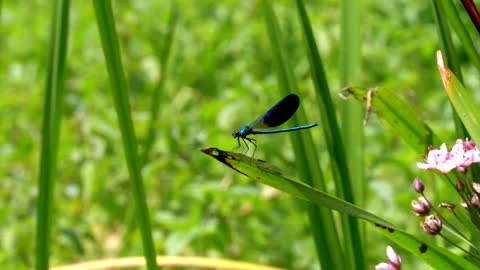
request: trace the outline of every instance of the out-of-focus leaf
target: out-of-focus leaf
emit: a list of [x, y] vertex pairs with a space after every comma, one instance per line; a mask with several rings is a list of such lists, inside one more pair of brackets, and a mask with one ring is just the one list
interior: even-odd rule
[[143, 166], [148, 160], [149, 155], [155, 140], [157, 130], [156, 127], [159, 111], [161, 105], [160, 101], [162, 100], [161, 96], [167, 76], [166, 76], [170, 54], [178, 18], [178, 12], [176, 4], [173, 2], [171, 9], [170, 17], [168, 26], [168, 30], [164, 38], [163, 43], [164, 43], [162, 49], [158, 49], [156, 45], [156, 40], [152, 40], [152, 45], [157, 52], [157, 57], [162, 69], [161, 75], [152, 93], [151, 100], [149, 125], [147, 135], [145, 139], [143, 152], [141, 156]]
[[412, 148], [419, 153], [423, 153], [428, 146], [433, 145], [440, 145], [440, 141], [412, 106], [400, 98], [393, 92], [385, 88], [365, 89], [354, 87], [348, 87], [343, 90], [341, 94], [344, 97], [351, 95], [358, 99], [366, 100], [367, 106], [366, 111], [374, 110], [380, 118], [393, 128], [400, 137]]

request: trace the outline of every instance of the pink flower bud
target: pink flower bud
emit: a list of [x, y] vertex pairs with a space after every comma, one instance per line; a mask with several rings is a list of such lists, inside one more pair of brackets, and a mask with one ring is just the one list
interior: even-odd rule
[[431, 235], [435, 235], [439, 234], [443, 227], [443, 224], [440, 218], [436, 216], [432, 215], [425, 217], [425, 221], [420, 223], [420, 225], [426, 233], [430, 234]]
[[431, 206], [427, 199], [424, 197], [420, 197], [416, 200], [413, 200], [411, 203], [412, 208], [416, 216], [424, 216], [428, 214], [431, 208]]
[[421, 182], [420, 178], [416, 177], [414, 180], [413, 187], [414, 185], [414, 190], [418, 193], [423, 193], [424, 189], [424, 185], [422, 181]]
[[388, 246], [387, 247], [387, 254], [388, 260], [387, 262], [383, 262], [375, 266], [375, 270], [400, 270], [401, 268], [402, 261], [400, 256], [394, 251], [392, 247]]

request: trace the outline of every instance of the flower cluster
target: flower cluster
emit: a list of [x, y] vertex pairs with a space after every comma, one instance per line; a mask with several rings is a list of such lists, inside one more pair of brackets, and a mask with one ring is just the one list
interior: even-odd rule
[[[437, 170], [443, 175], [442, 179], [446, 179], [452, 189], [452, 192], [457, 192], [462, 201], [457, 202], [466, 209], [457, 208], [455, 203], [447, 202], [441, 202], [435, 206], [424, 191], [429, 189], [420, 178], [416, 177], [413, 182], [413, 189], [421, 196], [411, 202], [411, 208], [416, 216], [424, 219], [419, 225], [428, 235], [440, 237], [449, 243], [455, 246], [466, 254], [476, 256], [471, 252], [457, 243], [466, 242], [473, 247], [474, 245], [468, 239], [459, 237], [463, 235], [462, 231], [474, 227], [480, 228], [478, 225], [464, 218], [465, 214], [460, 212], [468, 210], [470, 216], [478, 218], [480, 215], [480, 180], [478, 182], [479, 168], [472, 166], [476, 163], [480, 163], [480, 151], [474, 142], [468, 139], [464, 141], [459, 138], [449, 152], [446, 145], [442, 144], [439, 148], [430, 147], [424, 163], [417, 163], [418, 168], [426, 170]], [[400, 269], [402, 261], [389, 245], [387, 249], [388, 261], [378, 264], [375, 269], [380, 270], [396, 270]], [[448, 227], [448, 230], [455, 232], [452, 234], [442, 234], [443, 227]], [[448, 173], [457, 168], [457, 172], [453, 174]], [[480, 251], [480, 248], [476, 247], [475, 252]], [[471, 173], [466, 173], [470, 166]], [[456, 219], [455, 223], [448, 219]], [[440, 198], [432, 198], [436, 200]], [[450, 224], [458, 224], [453, 226]]]
[[[463, 201], [457, 202], [468, 210], [470, 216], [480, 217], [480, 183], [476, 182], [478, 173], [477, 168], [472, 166], [476, 163], [480, 163], [480, 151], [474, 142], [470, 140], [464, 140], [458, 139], [449, 152], [446, 145], [442, 144], [438, 149], [431, 146], [428, 148], [429, 152], [426, 156], [425, 163], [417, 163], [418, 168], [426, 170], [437, 170], [444, 175], [441, 179], [446, 179], [452, 188], [452, 192], [456, 192]], [[411, 202], [411, 206], [414, 213], [417, 217], [422, 217], [425, 219], [420, 223], [420, 227], [428, 234], [432, 236], [437, 236], [442, 238], [467, 254], [474, 256], [473, 253], [462, 247], [458, 242], [466, 242], [472, 245], [467, 239], [458, 236], [463, 235], [462, 230], [468, 230], [468, 226], [473, 227], [477, 225], [467, 219], [461, 218], [466, 213], [459, 213], [465, 209], [457, 208], [455, 203], [447, 202], [440, 202], [436, 208], [424, 191], [428, 188], [421, 179], [416, 177], [413, 182], [414, 191], [422, 195], [418, 199]], [[447, 226], [449, 230], [455, 234], [442, 234], [442, 229]], [[466, 173], [470, 166], [473, 173], [469, 174]], [[454, 169], [458, 169], [457, 173], [449, 174]], [[455, 223], [448, 219], [456, 219]], [[469, 223], [467, 227], [460, 225]], [[454, 227], [450, 224], [459, 224]], [[385, 269], [396, 269], [394, 268], [382, 268]], [[477, 247], [475, 251], [479, 250]]]
[[469, 165], [470, 166], [472, 163], [476, 163], [480, 162], [480, 152], [474, 142], [467, 139], [465, 142], [459, 138], [456, 143], [449, 152], [446, 145], [442, 144], [438, 150], [432, 147], [429, 148], [429, 152], [426, 159], [426, 163], [417, 163], [417, 167], [421, 169], [428, 170], [432, 170], [436, 169], [445, 174], [451, 171], [452, 169], [456, 168], [463, 173]]

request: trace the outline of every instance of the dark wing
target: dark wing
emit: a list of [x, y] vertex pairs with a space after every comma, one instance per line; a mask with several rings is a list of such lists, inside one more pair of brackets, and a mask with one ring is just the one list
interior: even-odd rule
[[295, 113], [299, 106], [299, 100], [298, 96], [294, 94], [290, 94], [277, 103], [264, 114], [259, 117], [254, 121], [248, 125], [252, 129], [264, 129], [281, 125], [289, 119]]
[[271, 108], [263, 117], [263, 122], [269, 127], [275, 127], [280, 125], [284, 123], [294, 115], [299, 106], [300, 101], [298, 96], [294, 94], [290, 94], [284, 98]]

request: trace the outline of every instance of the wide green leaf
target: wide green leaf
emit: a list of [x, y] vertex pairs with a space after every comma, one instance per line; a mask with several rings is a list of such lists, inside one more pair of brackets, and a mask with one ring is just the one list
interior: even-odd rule
[[372, 223], [387, 237], [410, 252], [426, 262], [436, 269], [479, 269], [463, 258], [444, 249], [429, 241], [423, 241], [413, 236], [398, 229], [393, 225], [381, 218], [371, 213], [345, 201], [308, 185], [302, 182], [290, 179], [283, 175], [280, 169], [266, 161], [252, 158], [239, 153], [225, 151], [213, 147], [200, 149], [201, 151], [226, 165], [239, 173], [264, 184], [278, 189], [296, 197], [324, 207], [339, 211]]
[[392, 224], [350, 203], [308, 185], [302, 182], [290, 179], [284, 176], [279, 168], [265, 161], [249, 157], [239, 153], [225, 151], [215, 148], [205, 148], [200, 150], [209, 155], [238, 172], [250, 178], [285, 192], [298, 198], [320, 205], [320, 206], [335, 210], [360, 218], [385, 227], [394, 228]]

